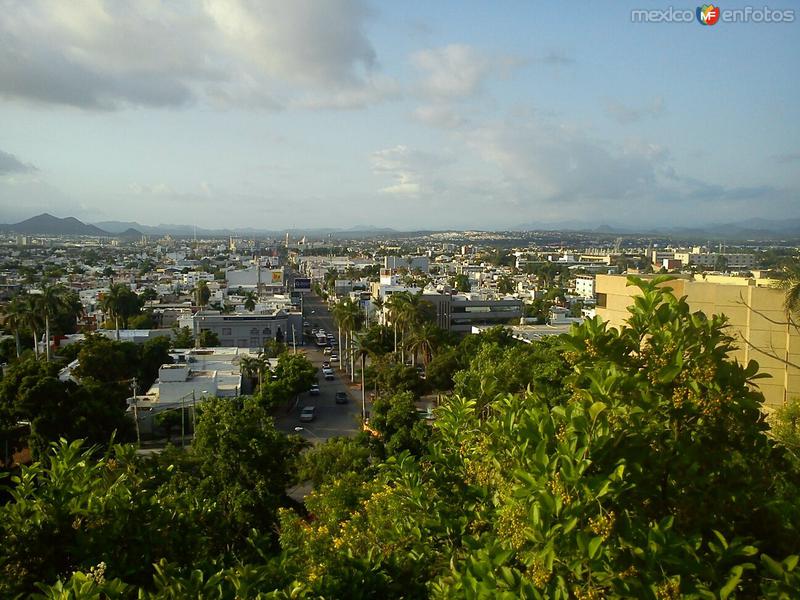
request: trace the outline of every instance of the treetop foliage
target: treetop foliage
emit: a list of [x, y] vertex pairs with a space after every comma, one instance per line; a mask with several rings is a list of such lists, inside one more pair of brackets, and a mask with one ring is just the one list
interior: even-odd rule
[[[148, 464], [121, 447], [102, 460], [82, 455], [83, 447], [61, 444], [54, 449], [49, 469], [37, 463], [15, 479], [12, 500], [0, 508], [0, 532], [12, 542], [0, 551], [6, 594], [29, 592], [34, 581], [45, 598], [110, 595], [146, 598], [205, 597], [324, 598], [797, 598], [799, 593], [800, 475], [786, 443], [772, 439], [761, 409], [757, 364], [741, 365], [727, 356], [733, 344], [722, 318], [695, 313], [658, 278], [649, 282], [630, 280], [641, 288], [626, 325], [616, 330], [595, 319], [574, 327], [570, 335], [523, 350], [515, 341], [485, 339], [450, 358], [461, 370], [453, 376], [458, 392], [441, 403], [432, 426], [416, 418], [412, 393], [386, 394], [373, 406], [372, 433], [321, 444], [297, 459], [302, 442], [277, 433], [259, 401], [216, 401], [203, 411], [194, 449], [185, 455], [167, 454]], [[294, 472], [316, 484], [302, 507], [292, 505], [282, 493], [295, 482]], [[42, 548], [43, 562], [20, 550], [38, 548], [57, 530], [61, 544]], [[124, 536], [132, 536], [123, 552], [111, 552]], [[179, 537], [186, 540], [175, 553], [172, 543]]]

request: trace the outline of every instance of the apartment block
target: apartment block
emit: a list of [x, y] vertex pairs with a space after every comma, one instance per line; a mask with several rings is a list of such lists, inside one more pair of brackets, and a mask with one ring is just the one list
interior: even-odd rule
[[[757, 361], [761, 372], [770, 376], [758, 381], [758, 387], [765, 397], [765, 404], [768, 409], [780, 406], [789, 398], [800, 396], [800, 369], [789, 364], [800, 364], [800, 331], [786, 323], [783, 307], [784, 293], [774, 287], [774, 280], [711, 275], [704, 277], [685, 276], [667, 283], [678, 297], [685, 296], [692, 311], [702, 311], [708, 315], [723, 314], [729, 319], [729, 332], [737, 341], [737, 349], [731, 357], [745, 365], [751, 360]], [[597, 275], [597, 315], [614, 326], [620, 326], [629, 316], [628, 309], [639, 289], [628, 285], [625, 276]]]

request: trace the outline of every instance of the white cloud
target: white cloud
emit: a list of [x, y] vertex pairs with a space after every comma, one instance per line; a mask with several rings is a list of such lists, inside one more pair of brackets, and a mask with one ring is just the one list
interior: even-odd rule
[[312, 0], [222, 0], [124, 3], [99, 0], [66, 3], [55, 0], [32, 0], [23, 3], [0, 0], [3, 18], [0, 22], [0, 96], [28, 102], [65, 105], [88, 109], [112, 110], [125, 106], [177, 106], [200, 101], [216, 106], [229, 104], [277, 109], [299, 95], [314, 95], [322, 105], [326, 94], [332, 95], [331, 107], [382, 101], [386, 84], [380, 79], [375, 51], [363, 28], [370, 14], [362, 0], [332, 0], [321, 4]]
[[423, 74], [419, 90], [427, 97], [442, 100], [464, 99], [475, 95], [481, 91], [484, 81], [490, 77], [508, 77], [512, 70], [521, 65], [522, 61], [511, 57], [486, 54], [471, 46], [463, 44], [452, 44], [444, 47], [418, 51], [411, 56], [412, 64]]
[[491, 61], [472, 47], [460, 44], [453, 44], [441, 48], [418, 51], [412, 57], [413, 64], [424, 73], [422, 88], [426, 93], [434, 97], [447, 98], [461, 98], [470, 96], [477, 92], [484, 79], [491, 69]]
[[439, 185], [435, 180], [435, 176], [440, 168], [450, 162], [448, 158], [422, 151], [409, 148], [403, 145], [399, 145], [394, 147], [374, 152], [371, 157], [373, 172], [381, 176], [390, 178], [393, 183], [380, 189], [382, 193], [401, 195], [415, 197], [423, 193], [429, 193], [438, 189]]
[[448, 129], [455, 129], [465, 125], [469, 122], [451, 106], [446, 104], [432, 104], [420, 106], [413, 111], [413, 117], [417, 120], [427, 125], [434, 127]]
[[640, 106], [626, 105], [620, 102], [613, 100], [607, 100], [605, 108], [606, 112], [612, 119], [621, 124], [628, 124], [638, 122], [650, 118], [656, 118], [662, 116], [665, 112], [664, 97], [658, 96], [648, 103]]

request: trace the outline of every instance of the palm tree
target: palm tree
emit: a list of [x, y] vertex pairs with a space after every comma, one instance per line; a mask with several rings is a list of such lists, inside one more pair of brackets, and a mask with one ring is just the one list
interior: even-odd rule
[[26, 326], [30, 307], [26, 299], [22, 296], [17, 296], [11, 300], [6, 310], [6, 317], [7, 315], [6, 325], [14, 332], [16, 348], [16, 355], [18, 359], [21, 353], [20, 331]]
[[433, 357], [435, 348], [437, 347], [441, 338], [442, 330], [435, 324], [431, 322], [424, 322], [416, 328], [409, 339], [409, 348], [416, 363], [416, 354], [421, 352], [423, 363], [426, 369], [430, 361]]
[[353, 355], [357, 354], [359, 356], [361, 369], [361, 390], [362, 412], [362, 424], [366, 422], [366, 395], [365, 380], [366, 358], [374, 353], [367, 336], [362, 334], [354, 337]]
[[254, 291], [249, 291], [245, 294], [244, 307], [246, 311], [253, 312], [255, 309], [257, 300], [257, 296]]
[[791, 316], [800, 313], [800, 264], [796, 263], [785, 266], [786, 276], [779, 284], [779, 287], [784, 290], [784, 309], [787, 316], [791, 321]]
[[46, 345], [46, 361], [49, 362], [51, 353], [50, 346], [50, 327], [51, 319], [55, 317], [59, 312], [66, 305], [65, 296], [66, 289], [61, 285], [55, 285], [43, 284], [41, 293], [36, 296], [35, 304], [37, 309], [44, 317]]
[[36, 301], [33, 296], [29, 296], [27, 299], [23, 300], [25, 309], [23, 315], [22, 325], [30, 330], [32, 334], [34, 347], [34, 352], [37, 357], [39, 356], [38, 341], [38, 331], [42, 324], [40, 316], [36, 306]]
[[[345, 298], [331, 310], [339, 328], [340, 346], [342, 353], [341, 360], [344, 362], [345, 370], [350, 372], [351, 376], [351, 380], [354, 380], [354, 357], [351, 350], [353, 332], [361, 327], [363, 315], [357, 303], [353, 302], [350, 298]], [[343, 330], [345, 334], [345, 346], [342, 348], [341, 339]], [[350, 362], [349, 369], [347, 362], [349, 358]]]
[[116, 339], [119, 340], [120, 320], [121, 316], [124, 311], [123, 307], [125, 290], [129, 289], [124, 284], [118, 283], [111, 283], [109, 290], [101, 299], [100, 305], [104, 312], [113, 318], [115, 323]]
[[406, 292], [395, 292], [384, 302], [388, 310], [388, 316], [394, 330], [394, 352], [397, 353], [398, 349], [398, 328], [402, 327], [405, 318], [407, 314], [406, 307], [410, 295]]
[[357, 303], [347, 298], [343, 303], [343, 316], [344, 320], [343, 324], [346, 332], [347, 355], [350, 361], [350, 367], [351, 381], [354, 381], [355, 375], [355, 355], [353, 351], [353, 344], [354, 332], [362, 327], [363, 315]]
[[260, 355], [256, 357], [248, 356], [243, 356], [240, 360], [240, 372], [242, 376], [250, 379], [251, 381], [257, 377], [259, 387], [261, 387], [262, 381], [262, 377], [267, 367], [267, 360], [262, 356]]

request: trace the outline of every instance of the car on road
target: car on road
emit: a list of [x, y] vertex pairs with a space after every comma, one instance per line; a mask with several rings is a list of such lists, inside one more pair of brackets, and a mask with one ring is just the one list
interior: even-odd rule
[[324, 369], [326, 368], [330, 368], [331, 366], [330, 362], [328, 361], [324, 361], [322, 364], [322, 368]]
[[330, 361], [331, 363], [340, 361], [339, 360], [338, 353], [332, 352], [331, 351], [330, 357]]
[[309, 389], [309, 394], [313, 396], [317, 396], [320, 395], [320, 390], [319, 385], [315, 383], [314, 385], [313, 383]]
[[348, 396], [346, 392], [340, 391], [341, 392], [336, 392], [335, 396], [335, 400], [336, 404], [347, 404], [348, 402]]
[[335, 379], [335, 373], [333, 369], [329, 368], [325, 368], [324, 370], [323, 368], [323, 373], [325, 380], [330, 380], [328, 381]]
[[328, 355], [330, 354], [332, 350], [330, 346], [328, 346], [323, 349], [323, 353], [324, 355]]
[[302, 408], [299, 419], [302, 422], [312, 422], [315, 418], [315, 407], [311, 406], [306, 406]]

